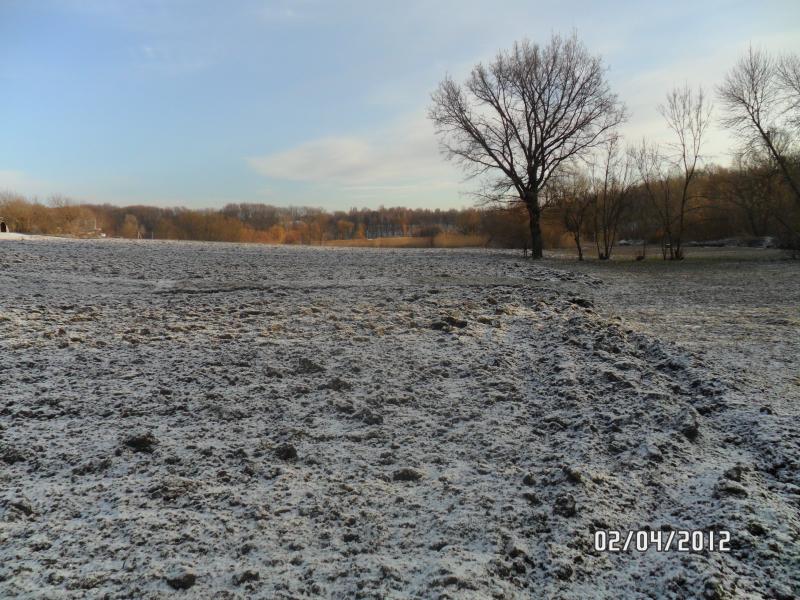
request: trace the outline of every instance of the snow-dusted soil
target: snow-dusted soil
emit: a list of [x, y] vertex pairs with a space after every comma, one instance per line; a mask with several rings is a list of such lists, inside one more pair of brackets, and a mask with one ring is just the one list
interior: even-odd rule
[[[329, 249], [218, 244], [27, 239], [0, 244], [0, 597], [29, 597], [404, 598], [790, 598], [800, 593], [799, 369], [798, 264], [786, 261], [688, 261], [682, 265], [574, 263], [552, 258], [536, 265], [510, 253], [484, 251]], [[597, 529], [730, 529], [732, 552], [603, 553], [592, 550]]]
[[21, 234], [10, 232], [0, 232], [0, 241], [18, 241], [35, 238], [31, 236], [25, 234]]

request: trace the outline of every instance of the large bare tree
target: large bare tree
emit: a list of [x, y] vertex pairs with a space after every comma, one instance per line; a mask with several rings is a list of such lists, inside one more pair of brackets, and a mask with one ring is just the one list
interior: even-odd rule
[[482, 198], [494, 202], [522, 203], [527, 209], [533, 258], [542, 257], [541, 212], [541, 194], [551, 177], [565, 164], [605, 142], [625, 117], [624, 107], [610, 89], [605, 76], [606, 70], [600, 57], [591, 55], [575, 34], [568, 37], [554, 35], [544, 47], [528, 41], [515, 43], [510, 51], [500, 52], [490, 65], [477, 64], [463, 86], [446, 77], [433, 94], [429, 116], [435, 125], [444, 153], [462, 165], [470, 176], [480, 178], [483, 184]]
[[794, 149], [800, 128], [800, 57], [795, 54], [787, 55], [777, 60], [764, 51], [750, 47], [747, 54], [740, 59], [727, 75], [723, 83], [717, 90], [720, 100], [726, 110], [723, 124], [740, 134], [745, 150], [758, 154], [764, 148], [774, 161], [792, 192], [796, 204], [800, 207], [800, 181], [788, 158]]

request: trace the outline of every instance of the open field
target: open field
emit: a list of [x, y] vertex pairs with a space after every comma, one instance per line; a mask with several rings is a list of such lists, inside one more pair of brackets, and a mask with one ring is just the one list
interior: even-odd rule
[[[512, 252], [478, 250], [329, 248], [109, 240], [97, 241], [34, 238], [0, 243], [0, 596], [158, 598], [188, 587], [188, 596], [226, 598], [590, 598], [790, 598], [800, 594], [800, 380], [800, 265], [770, 251], [691, 250], [687, 262], [575, 261], [558, 252], [535, 264]], [[732, 552], [596, 552], [591, 545], [595, 529], [645, 529], [667, 532], [680, 528], [731, 531]]]

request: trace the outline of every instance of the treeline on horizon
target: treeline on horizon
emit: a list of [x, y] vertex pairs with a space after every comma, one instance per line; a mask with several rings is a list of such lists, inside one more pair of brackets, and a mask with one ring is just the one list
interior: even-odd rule
[[[451, 245], [459, 245], [459, 236], [463, 236], [464, 244], [523, 249], [529, 245], [528, 216], [523, 206], [452, 209], [366, 208], [332, 212], [310, 207], [282, 207], [251, 203], [231, 203], [220, 209], [199, 209], [85, 204], [57, 195], [44, 203], [9, 192], [0, 194], [0, 216], [13, 232], [90, 237], [103, 233], [109, 237], [281, 244], [322, 244], [339, 241], [405, 237], [432, 238], [442, 234], [452, 234]], [[796, 245], [792, 200], [782, 177], [770, 162], [749, 160], [733, 167], [707, 166], [697, 178], [691, 207], [685, 214], [685, 239], [699, 242], [732, 238], [774, 237], [784, 248]], [[596, 187], [575, 178], [554, 184], [545, 203], [542, 225], [546, 248], [576, 246], [580, 255], [590, 248], [601, 258], [609, 258], [616, 242], [625, 239], [664, 245], [663, 215], [650, 197], [645, 182], [630, 186], [622, 197], [615, 196], [613, 202]], [[677, 178], [668, 184], [678, 189], [682, 182]], [[797, 156], [791, 162], [793, 169], [800, 170]]]

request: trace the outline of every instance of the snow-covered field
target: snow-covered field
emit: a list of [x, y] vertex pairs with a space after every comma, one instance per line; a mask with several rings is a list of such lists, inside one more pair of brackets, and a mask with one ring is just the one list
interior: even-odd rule
[[[31, 238], [0, 243], [0, 597], [386, 598], [791, 598], [800, 593], [799, 264], [762, 252], [763, 261], [719, 253], [683, 263], [578, 263], [555, 257], [534, 264], [511, 252], [280, 247], [195, 243], [53, 240]], [[599, 552], [592, 549], [595, 529], [731, 530], [731, 552]]]

